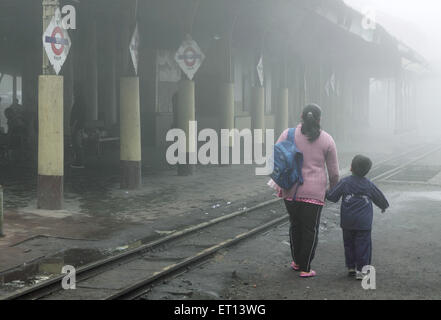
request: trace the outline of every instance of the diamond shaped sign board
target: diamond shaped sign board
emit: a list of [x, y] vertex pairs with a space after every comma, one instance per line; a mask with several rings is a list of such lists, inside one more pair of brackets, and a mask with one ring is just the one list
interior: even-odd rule
[[131, 39], [130, 46], [130, 51], [133, 64], [135, 71], [136, 74], [138, 74], [139, 56], [139, 32], [138, 25], [136, 25], [134, 32]]
[[71, 40], [67, 31], [63, 28], [61, 19], [55, 16], [52, 19], [48, 27], [43, 35], [43, 45], [46, 53], [48, 57], [49, 61], [53, 67], [57, 75], [60, 73], [61, 69], [67, 58], [71, 47]]
[[194, 40], [185, 40], [180, 47], [177, 52], [175, 56], [176, 61], [180, 67], [191, 81], [194, 77], [194, 76], [201, 66], [205, 58], [205, 56], [198, 45]]
[[261, 86], [265, 85], [264, 84], [264, 70], [263, 61], [263, 57], [261, 57], [257, 66], [257, 71], [259, 79]]

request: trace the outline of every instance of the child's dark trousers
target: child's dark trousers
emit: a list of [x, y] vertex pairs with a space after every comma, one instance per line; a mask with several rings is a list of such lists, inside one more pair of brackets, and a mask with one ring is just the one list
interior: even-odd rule
[[347, 230], [343, 229], [344, 246], [345, 250], [346, 266], [350, 269], [355, 269], [361, 272], [364, 266], [368, 266], [371, 265], [372, 253], [372, 249], [371, 230], [364, 231], [352, 230]]

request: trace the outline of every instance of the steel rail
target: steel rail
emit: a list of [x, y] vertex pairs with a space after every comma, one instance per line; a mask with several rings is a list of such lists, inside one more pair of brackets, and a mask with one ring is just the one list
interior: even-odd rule
[[375, 181], [386, 180], [392, 177], [407, 167], [421, 160], [426, 158], [432, 154], [437, 152], [441, 150], [441, 146], [439, 146], [421, 155], [397, 167], [380, 174], [370, 180]]
[[137, 298], [145, 293], [145, 287], [165, 278], [176, 272], [200, 262], [205, 259], [223, 249], [231, 246], [237, 243], [247, 239], [254, 235], [285, 222], [288, 220], [287, 215], [273, 220], [249, 231], [238, 235], [235, 237], [222, 242], [200, 252], [195, 255], [191, 256], [176, 264], [171, 265], [156, 273], [152, 276], [130, 286], [112, 295], [105, 298], [105, 300], [114, 300], [118, 299], [127, 300], [132, 300]]
[[[220, 250], [231, 246], [239, 242], [247, 239], [270, 228], [286, 223], [290, 219], [286, 216], [284, 216], [273, 220], [242, 234], [204, 250], [176, 264], [168, 266], [162, 270], [156, 273], [152, 276], [144, 279], [118, 292], [107, 297], [106, 300], [114, 300], [118, 299], [123, 300], [132, 300], [138, 298], [146, 293], [146, 289], [158, 281], [168, 277], [185, 268], [190, 269], [194, 264], [198, 263], [216, 253]], [[417, 162], [438, 151], [441, 150], [441, 147], [437, 147], [430, 151], [401, 165], [394, 169], [380, 174], [373, 178], [372, 181], [381, 179], [383, 177], [387, 178], [394, 175], [401, 170], [412, 164]], [[401, 157], [407, 153], [396, 156], [391, 161], [398, 157]], [[388, 161], [382, 161], [378, 166], [387, 162]]]
[[[190, 235], [207, 228], [268, 206], [281, 201], [281, 199], [273, 199], [259, 204], [250, 208], [242, 210], [195, 225], [156, 240], [132, 250], [100, 260], [77, 269], [76, 277], [78, 282], [86, 280], [108, 270], [113, 265], [124, 262], [137, 255], [174, 240]], [[238, 242], [246, 239], [257, 233], [265, 230], [283, 222], [287, 222], [288, 217], [282, 217], [269, 222], [262, 226], [245, 233], [241, 234], [239, 238], [230, 239], [224, 243], [216, 250], [217, 246], [205, 250], [199, 255], [193, 257], [194, 259], [186, 259], [164, 271], [169, 274], [209, 256], [223, 248], [230, 246]], [[61, 290], [61, 282], [65, 275], [60, 275], [29, 288], [19, 290], [9, 295], [0, 297], [1, 300], [6, 300], [29, 299], [34, 300], [39, 299]], [[388, 174], [393, 173], [392, 176], [405, 167], [424, 158], [433, 153], [441, 149], [441, 147], [437, 147], [436, 149], [426, 153], [422, 156], [410, 161], [405, 164], [374, 177], [373, 181]], [[374, 165], [373, 169], [385, 163], [399, 159], [408, 154], [414, 153], [425, 147], [419, 147], [405, 152], [382, 160]], [[156, 274], [154, 279], [159, 279], [168, 275], [166, 274]], [[120, 296], [130, 296], [129, 290], [125, 290]], [[108, 298], [111, 299], [117, 299], [118, 293]], [[149, 279], [142, 282], [148, 283]], [[349, 172], [342, 173], [343, 176]]]
[[[129, 258], [169, 242], [194, 233], [220, 223], [259, 209], [278, 202], [281, 200], [279, 199], [273, 199], [259, 204], [253, 207], [237, 211], [230, 214], [207, 221], [190, 227], [161, 238], [139, 247], [89, 264], [77, 269], [76, 276], [79, 281], [83, 281], [92, 277], [99, 273], [95, 270], [108, 267], [109, 266], [129, 259]], [[60, 275], [31, 287], [16, 291], [12, 294], [0, 298], [3, 300], [11, 300], [31, 298], [32, 299], [38, 299], [61, 289], [61, 282], [65, 275]], [[49, 289], [49, 292], [45, 292], [45, 289]], [[57, 288], [53, 288], [55, 284]]]

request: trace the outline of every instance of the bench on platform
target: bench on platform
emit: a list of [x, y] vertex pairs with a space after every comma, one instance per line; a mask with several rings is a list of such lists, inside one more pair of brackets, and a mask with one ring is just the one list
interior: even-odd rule
[[104, 145], [112, 143], [119, 143], [120, 139], [119, 137], [100, 137], [97, 141], [97, 153], [98, 157], [101, 157], [103, 154]]
[[96, 157], [101, 157], [104, 153], [104, 146], [108, 144], [114, 143], [118, 143], [121, 138], [113, 136], [108, 136], [108, 134], [103, 121], [98, 120], [96, 121], [91, 121], [87, 122], [85, 126], [85, 130], [87, 135], [87, 140], [89, 144], [96, 152]]

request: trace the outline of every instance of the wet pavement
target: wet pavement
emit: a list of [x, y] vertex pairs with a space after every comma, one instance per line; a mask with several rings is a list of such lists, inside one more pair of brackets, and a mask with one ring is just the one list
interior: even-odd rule
[[[440, 171], [435, 177], [431, 177], [441, 161], [441, 151], [410, 167], [410, 175], [424, 167], [428, 169], [421, 173], [426, 182], [431, 182], [425, 185], [388, 181], [381, 181], [376, 184], [384, 191], [392, 207], [383, 215], [376, 207], [373, 232], [373, 265], [376, 270], [376, 290], [363, 290], [361, 282], [347, 276], [345, 265], [342, 233], [339, 224], [339, 205], [328, 203], [323, 212], [318, 246], [315, 260], [312, 265], [319, 275], [313, 279], [302, 279], [290, 268], [291, 258], [288, 230], [288, 225], [279, 227], [222, 252], [203, 265], [153, 288], [143, 298], [149, 300], [195, 300], [202, 299], [215, 300], [219, 299], [246, 300], [360, 300], [382, 299], [427, 300], [441, 300], [441, 179], [435, 185], [435, 179], [441, 176]], [[406, 176], [404, 172], [399, 175]]]
[[[65, 186], [65, 209], [58, 211], [36, 210], [36, 177], [34, 169], [22, 168], [18, 173], [10, 168], [2, 169], [1, 183], [5, 186], [5, 238], [0, 238], [0, 284], [3, 284], [0, 292], [12, 290], [43, 280], [52, 275], [59, 274], [60, 266], [69, 264], [77, 267], [140, 245], [189, 226], [215, 218], [273, 198], [273, 193], [266, 185], [268, 178], [255, 176], [253, 167], [245, 166], [217, 167], [219, 166], [198, 167], [194, 176], [188, 177], [177, 177], [175, 170], [166, 170], [154, 172], [148, 168], [144, 168], [143, 185], [140, 190], [129, 192], [119, 189], [118, 162], [114, 162], [106, 165], [93, 165], [84, 170], [73, 170], [66, 167]], [[383, 144], [378, 143], [374, 151], [368, 150], [370, 145], [340, 146], [340, 154], [341, 168], [347, 168], [354, 154], [365, 152], [375, 160], [403, 150], [403, 145], [384, 140]]]
[[[143, 189], [133, 192], [119, 190], [118, 175], [109, 176], [98, 172], [81, 172], [82, 176], [76, 176], [73, 180], [66, 176], [65, 209], [58, 211], [35, 210], [35, 187], [30, 174], [28, 182], [24, 178], [15, 184], [5, 184], [5, 238], [0, 238], [0, 284], [5, 284], [2, 290], [7, 291], [40, 281], [48, 276], [60, 273], [61, 266], [69, 264], [77, 267], [104, 257], [130, 249], [194, 224], [200, 223], [246, 207], [251, 207], [254, 202], [272, 198], [272, 193], [265, 184], [269, 178], [256, 178], [251, 167], [200, 167], [193, 177], [177, 177], [175, 171], [166, 171], [156, 174], [144, 174]], [[250, 177], [258, 183], [244, 195], [242, 191], [250, 181]], [[48, 269], [47, 264], [54, 266]]]

